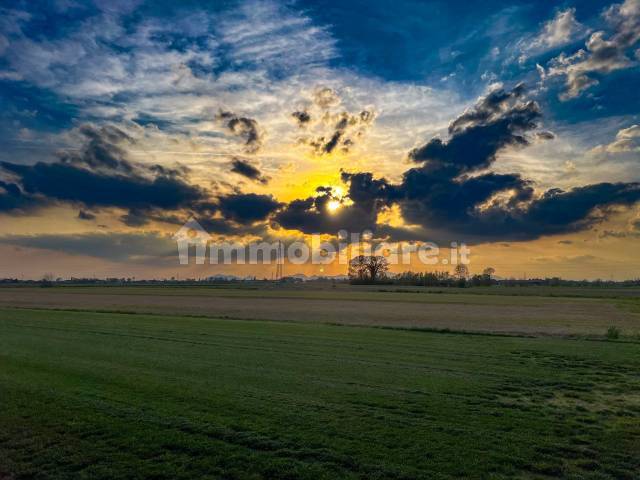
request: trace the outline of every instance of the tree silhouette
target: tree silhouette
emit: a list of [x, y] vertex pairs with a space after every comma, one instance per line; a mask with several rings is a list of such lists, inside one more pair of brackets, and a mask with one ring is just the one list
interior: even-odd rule
[[372, 256], [360, 255], [353, 258], [349, 264], [349, 277], [352, 282], [367, 283], [374, 283], [381, 278], [383, 278], [389, 269], [389, 265], [387, 259], [382, 256]]
[[483, 275], [484, 275], [490, 278], [495, 274], [495, 269], [492, 267], [488, 267], [483, 270]]

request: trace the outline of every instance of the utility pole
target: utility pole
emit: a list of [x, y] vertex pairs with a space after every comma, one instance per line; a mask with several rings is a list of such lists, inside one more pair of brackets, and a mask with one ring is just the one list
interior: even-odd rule
[[283, 277], [283, 267], [284, 259], [283, 252], [282, 243], [279, 239], [278, 243], [278, 247], [276, 263], [276, 270], [275, 279], [280, 281]]

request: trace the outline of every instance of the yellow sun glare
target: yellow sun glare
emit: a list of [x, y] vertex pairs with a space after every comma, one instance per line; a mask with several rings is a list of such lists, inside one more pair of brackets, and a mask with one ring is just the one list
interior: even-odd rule
[[337, 200], [330, 200], [327, 204], [327, 208], [330, 213], [334, 213], [335, 212], [341, 207], [341, 203]]

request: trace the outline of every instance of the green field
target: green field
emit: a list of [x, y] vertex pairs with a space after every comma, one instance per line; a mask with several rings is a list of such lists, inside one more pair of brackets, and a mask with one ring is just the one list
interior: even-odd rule
[[4, 308], [0, 309], [0, 479], [63, 478], [380, 479], [519, 478], [634, 479], [640, 469], [640, 343], [632, 339], [621, 341], [441, 333], [305, 323]]

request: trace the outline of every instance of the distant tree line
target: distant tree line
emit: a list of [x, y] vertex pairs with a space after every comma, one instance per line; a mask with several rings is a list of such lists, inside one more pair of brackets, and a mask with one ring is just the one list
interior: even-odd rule
[[439, 272], [405, 272], [390, 279], [388, 283], [400, 285], [439, 287], [477, 287], [494, 286], [517, 287], [521, 286], [578, 287], [640, 287], [640, 279], [633, 279], [621, 281], [605, 280], [598, 279], [594, 280], [569, 280], [558, 277], [519, 279], [512, 278], [506, 279], [497, 279], [487, 271], [492, 269], [485, 269], [484, 273], [465, 276], [451, 274], [447, 271]]
[[422, 286], [437, 287], [455, 287], [478, 286], [489, 286], [494, 285], [498, 282], [492, 276], [495, 271], [491, 268], [485, 269], [482, 274], [470, 275], [468, 269], [465, 265], [456, 265], [453, 275], [447, 271], [421, 272], [415, 272], [407, 271], [394, 277], [393, 283], [400, 285]]
[[286, 277], [278, 280], [260, 279], [253, 277], [220, 279], [216, 277], [198, 278], [137, 279], [134, 277], [114, 278], [81, 278], [73, 277], [64, 279], [47, 273], [40, 280], [25, 280], [14, 278], [0, 278], [0, 285], [26, 285], [48, 287], [70, 285], [112, 285], [166, 285], [187, 286], [191, 285], [208, 286], [241, 284], [246, 287], [258, 288], [262, 285], [276, 283], [329, 283], [333, 284], [347, 282], [354, 284], [378, 284], [435, 287], [487, 287], [496, 285], [510, 287], [535, 286], [606, 287], [640, 287], [640, 278], [620, 281], [598, 279], [594, 280], [568, 280], [556, 277], [521, 279], [496, 277], [494, 268], [485, 268], [481, 274], [471, 274], [465, 265], [455, 265], [453, 273], [446, 271], [432, 271], [418, 272], [408, 271], [398, 274], [390, 274], [388, 261], [383, 256], [359, 256], [350, 261], [348, 279], [333, 277], [315, 277], [311, 280], [294, 277]]
[[496, 278], [494, 268], [488, 267], [478, 274], [470, 274], [468, 267], [460, 264], [455, 266], [453, 273], [446, 271], [438, 271], [418, 272], [408, 271], [398, 274], [389, 274], [389, 263], [383, 256], [367, 256], [361, 255], [352, 259], [349, 265], [349, 283], [354, 284], [387, 284], [413, 286], [440, 287], [487, 287], [495, 285], [508, 286], [588, 286], [595, 287], [618, 286], [640, 286], [640, 279], [618, 281], [597, 279], [593, 280], [567, 280], [557, 277], [522, 279], [506, 279]]

